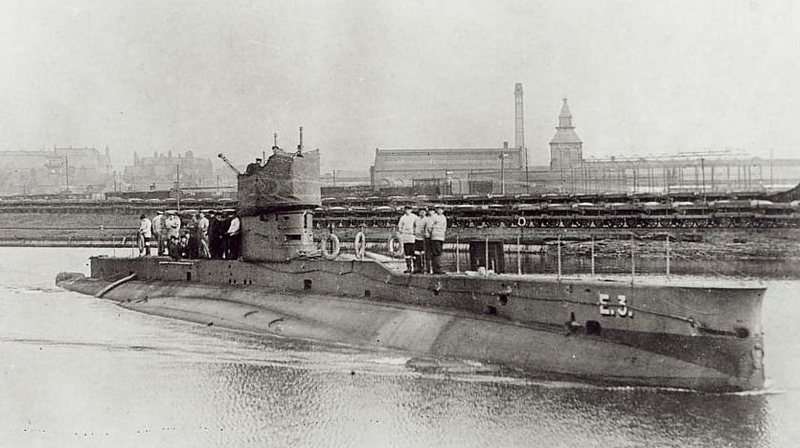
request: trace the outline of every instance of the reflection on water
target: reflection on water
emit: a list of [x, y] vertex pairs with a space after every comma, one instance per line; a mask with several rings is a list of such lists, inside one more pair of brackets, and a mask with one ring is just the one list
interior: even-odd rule
[[793, 293], [799, 282], [771, 282], [764, 308], [767, 371], [771, 385], [767, 392], [736, 394], [710, 394], [642, 388], [606, 388], [509, 376], [494, 367], [470, 362], [410, 358], [402, 353], [360, 350], [314, 343], [259, 337], [130, 312], [105, 301], [55, 289], [51, 283], [61, 265], [82, 264], [88, 251], [40, 248], [25, 254], [19, 249], [0, 249], [0, 414], [0, 440], [3, 446], [226, 446], [447, 447], [574, 446], [777, 447], [794, 446], [800, 435], [795, 423], [800, 415], [800, 380], [795, 373], [800, 361], [800, 349], [792, 341], [800, 310]]
[[[400, 446], [531, 446], [564, 446], [571, 441], [580, 441], [581, 446], [634, 446], [646, 443], [650, 446], [710, 446], [719, 442], [723, 446], [766, 446], [766, 396], [706, 396], [698, 394], [647, 390], [605, 389], [586, 387], [544, 387], [524, 383], [451, 381], [424, 377], [353, 375], [342, 372], [335, 374], [247, 365], [224, 365], [217, 371], [227, 390], [219, 398], [238, 397], [243, 401], [227, 404], [229, 412], [251, 416], [245, 426], [256, 425], [259, 418], [269, 420], [271, 430], [261, 434], [262, 442], [277, 438], [284, 443], [318, 445], [339, 436], [348, 441], [343, 445], [370, 446], [394, 445], [388, 440], [401, 441]], [[291, 429], [302, 427], [301, 435]], [[286, 432], [285, 437], [275, 433]]]

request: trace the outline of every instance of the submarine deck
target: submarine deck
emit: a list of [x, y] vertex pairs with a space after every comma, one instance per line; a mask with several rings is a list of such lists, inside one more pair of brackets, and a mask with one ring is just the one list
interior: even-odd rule
[[[491, 273], [486, 274], [467, 270], [458, 272], [448, 272], [444, 275], [452, 277], [466, 277], [485, 278], [489, 280], [526, 281], [536, 281], [551, 282], [555, 280], [566, 282], [602, 282], [610, 284], [638, 284], [658, 287], [699, 288], [722, 289], [726, 288], [745, 289], [765, 289], [763, 282], [753, 279], [739, 279], [686, 275], [672, 276], [649, 274], [638, 274], [633, 277], [629, 274], [598, 274], [593, 276], [589, 274], [573, 274], [563, 275], [559, 278], [555, 273]], [[427, 274], [423, 273], [405, 274], [406, 265], [402, 259], [392, 258], [384, 255], [367, 252], [363, 259], [359, 259], [353, 254], [341, 254], [333, 262], [362, 262], [374, 261], [379, 263], [394, 275], [411, 275], [417, 277], [436, 277], [441, 275]], [[199, 260], [187, 259], [180, 259], [174, 263], [191, 263]], [[166, 263], [174, 262], [165, 257], [155, 257], [164, 259]], [[305, 261], [325, 260], [323, 259], [309, 258]], [[118, 257], [121, 258], [134, 259], [139, 257]], [[258, 264], [270, 262], [251, 262]]]

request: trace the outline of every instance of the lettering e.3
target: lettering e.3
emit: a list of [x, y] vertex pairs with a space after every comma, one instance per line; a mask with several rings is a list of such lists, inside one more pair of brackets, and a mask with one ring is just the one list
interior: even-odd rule
[[616, 295], [616, 303], [612, 303], [612, 300], [608, 294], [603, 293], [599, 293], [599, 298], [598, 303], [600, 315], [604, 316], [633, 317], [633, 310], [629, 309], [627, 305], [627, 300], [625, 295]]

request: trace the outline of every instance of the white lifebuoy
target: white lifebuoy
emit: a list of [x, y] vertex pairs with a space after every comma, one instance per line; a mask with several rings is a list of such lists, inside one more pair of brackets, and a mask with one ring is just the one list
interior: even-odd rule
[[388, 241], [388, 251], [390, 256], [397, 258], [404, 257], [404, 251], [403, 244], [401, 244], [399, 237], [396, 235], [391, 235]]
[[[328, 260], [332, 260], [336, 258], [340, 252], [340, 242], [338, 237], [335, 234], [331, 233], [326, 235], [321, 242], [321, 251], [324, 258]], [[328, 248], [330, 242], [331, 248]]]
[[363, 232], [359, 231], [355, 237], [354, 244], [354, 248], [356, 259], [360, 260], [364, 258], [364, 255], [366, 247], [366, 240], [365, 236]]
[[520, 216], [517, 221], [517, 226], [520, 227], [524, 227], [527, 225], [527, 221], [525, 217], [524, 216]]

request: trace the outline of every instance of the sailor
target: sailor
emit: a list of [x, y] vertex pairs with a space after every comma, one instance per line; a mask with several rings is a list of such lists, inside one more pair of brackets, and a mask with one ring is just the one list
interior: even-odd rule
[[403, 244], [405, 260], [407, 269], [403, 273], [414, 273], [413, 265], [415, 245], [414, 226], [417, 216], [412, 212], [412, 207], [407, 205], [404, 208], [405, 213], [400, 219], [398, 223], [398, 229], [400, 241]]
[[152, 236], [152, 222], [147, 218], [145, 214], [141, 214], [139, 218], [140, 218], [140, 227], [137, 234], [138, 238], [139, 246], [139, 256], [150, 255], [150, 250], [149, 243]]
[[170, 235], [167, 245], [168, 255], [174, 260], [179, 260], [182, 255], [182, 247], [179, 239], [177, 235]]
[[166, 230], [167, 238], [171, 241], [173, 236], [179, 239], [180, 235], [181, 221], [177, 215], [175, 210], [167, 210], [166, 213], [166, 217], [164, 223]]
[[211, 258], [209, 242], [209, 221], [205, 215], [210, 214], [210, 210], [202, 210], [199, 215], [198, 226], [199, 254], [200, 258]]
[[168, 228], [166, 224], [168, 216], [166, 212], [162, 215], [161, 224], [161, 228], [159, 236], [160, 254], [169, 255], [168, 250], [169, 241]]
[[164, 230], [164, 216], [163, 211], [157, 211], [156, 216], [152, 220], [152, 231], [153, 239], [155, 240], [156, 252], [157, 255], [161, 255], [166, 244], [165, 238], [162, 237], [162, 233]]
[[185, 232], [181, 236], [179, 241], [179, 245], [181, 257], [186, 258], [192, 258], [190, 234]]
[[223, 209], [222, 212], [223, 219], [221, 221], [220, 231], [221, 245], [222, 258], [229, 259], [229, 251], [230, 241], [227, 235], [232, 219], [231, 214], [233, 210], [229, 209]]
[[231, 218], [229, 226], [225, 235], [228, 242], [226, 258], [230, 260], [235, 260], [240, 257], [241, 237], [240, 220], [235, 210], [231, 210], [230, 213]]
[[433, 218], [433, 223], [431, 231], [431, 263], [433, 271], [433, 274], [444, 274], [441, 268], [440, 259], [442, 253], [447, 225], [447, 221], [444, 215], [444, 207], [438, 204], [435, 208], [436, 212]]
[[415, 266], [414, 273], [426, 273], [426, 266], [424, 262], [425, 252], [424, 244], [425, 234], [425, 224], [427, 217], [427, 207], [419, 207], [418, 216], [414, 223], [415, 249]]
[[223, 247], [223, 236], [227, 228], [223, 227], [225, 226], [223, 213], [219, 212], [212, 212], [214, 215], [209, 224], [209, 240], [211, 256], [212, 259], [222, 259], [224, 254]]
[[187, 210], [185, 213], [185, 218], [183, 227], [182, 236], [186, 236], [186, 246], [184, 250], [186, 254], [186, 258], [194, 259], [198, 258], [199, 250], [198, 225], [197, 210]]
[[431, 208], [428, 214], [425, 218], [423, 223], [424, 245], [424, 257], [425, 273], [432, 273], [431, 252], [431, 232], [433, 227], [433, 223], [435, 212], [433, 208]]

